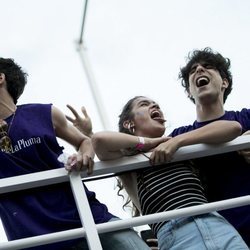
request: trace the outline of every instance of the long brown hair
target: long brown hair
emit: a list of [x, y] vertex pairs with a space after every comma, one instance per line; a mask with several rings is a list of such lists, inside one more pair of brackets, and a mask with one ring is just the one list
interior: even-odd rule
[[[125, 133], [128, 134], [132, 134], [131, 131], [123, 126], [124, 122], [127, 120], [133, 119], [134, 115], [132, 112], [134, 102], [138, 99], [141, 98], [146, 97], [144, 96], [136, 96], [132, 98], [124, 105], [124, 106], [120, 115], [119, 116], [119, 123], [118, 121], [119, 132]], [[131, 206], [130, 205], [131, 202], [132, 204], [132, 215], [135, 216], [139, 216], [140, 214], [139, 210], [138, 209], [132, 201], [130, 197], [129, 196], [125, 198], [125, 197], [122, 193], [123, 189], [124, 191], [124, 186], [121, 179], [120, 179], [118, 175], [117, 180], [117, 184], [118, 190], [117, 194], [122, 197], [125, 201], [123, 208]]]

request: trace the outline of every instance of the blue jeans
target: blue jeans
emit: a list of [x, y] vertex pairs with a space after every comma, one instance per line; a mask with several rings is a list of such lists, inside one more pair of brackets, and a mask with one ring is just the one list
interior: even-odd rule
[[[123, 230], [122, 230], [111, 232], [100, 234], [99, 235], [101, 243], [102, 246], [104, 250], [150, 250], [150, 249], [146, 243], [141, 239], [137, 233], [137, 232], [132, 229], [125, 229]], [[75, 246], [70, 248], [70, 250], [89, 250], [88, 245], [86, 239], [84, 238], [80, 243]], [[117, 218], [113, 218], [109, 221], [113, 221], [118, 219]]]
[[157, 234], [158, 243], [160, 250], [183, 250], [181, 249], [190, 250], [242, 250], [249, 249], [237, 231], [233, 227], [229, 222], [216, 212], [207, 214], [199, 215], [186, 218], [174, 219], [169, 221], [161, 227]]

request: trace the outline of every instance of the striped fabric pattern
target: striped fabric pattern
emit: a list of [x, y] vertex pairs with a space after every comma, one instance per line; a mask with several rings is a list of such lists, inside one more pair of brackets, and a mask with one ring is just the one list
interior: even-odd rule
[[[187, 162], [170, 165], [153, 166], [153, 168], [147, 169], [137, 173], [137, 177], [138, 193], [139, 198], [143, 215], [151, 214], [196, 205], [207, 203], [207, 199], [205, 198], [204, 191], [200, 181], [191, 164]], [[166, 221], [164, 222], [157, 223], [150, 225], [155, 234]]]

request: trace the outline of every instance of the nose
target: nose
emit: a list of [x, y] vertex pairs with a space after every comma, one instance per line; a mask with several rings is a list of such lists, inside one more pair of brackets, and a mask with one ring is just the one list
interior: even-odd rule
[[198, 66], [197, 64], [196, 71], [197, 73], [204, 72], [204, 68], [200, 63]]
[[157, 103], [153, 103], [150, 105], [151, 107], [152, 108], [160, 109], [159, 105]]

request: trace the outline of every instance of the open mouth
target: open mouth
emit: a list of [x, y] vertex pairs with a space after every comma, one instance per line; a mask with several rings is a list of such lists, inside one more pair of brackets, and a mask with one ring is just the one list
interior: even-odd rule
[[152, 119], [157, 121], [161, 123], [165, 123], [166, 121], [162, 116], [161, 112], [157, 110], [153, 110], [150, 115]]
[[210, 81], [208, 77], [204, 76], [197, 78], [196, 82], [196, 86], [199, 87], [205, 86], [205, 85], [209, 84]]

